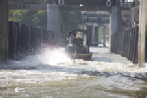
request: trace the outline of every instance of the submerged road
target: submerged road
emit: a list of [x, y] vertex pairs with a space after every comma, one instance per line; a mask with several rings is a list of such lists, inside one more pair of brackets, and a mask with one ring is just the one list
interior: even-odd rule
[[115, 54], [108, 52], [108, 48], [90, 47], [90, 51], [94, 53], [91, 61], [76, 60], [74, 65], [72, 60], [62, 53], [63, 49], [54, 51], [54, 52], [47, 49], [43, 49], [39, 54], [35, 55], [31, 55], [20, 61], [9, 61], [8, 65], [0, 65], [0, 98], [147, 98], [147, 67], [143, 68], [139, 68], [138, 65], [133, 64], [125, 58]]

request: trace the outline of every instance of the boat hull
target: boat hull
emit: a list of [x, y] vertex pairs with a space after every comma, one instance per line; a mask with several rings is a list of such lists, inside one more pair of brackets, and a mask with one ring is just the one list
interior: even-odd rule
[[[76, 59], [82, 59], [86, 61], [91, 61], [92, 54], [76, 54], [75, 60]], [[72, 59], [74, 59], [74, 54], [68, 54], [68, 56]]]

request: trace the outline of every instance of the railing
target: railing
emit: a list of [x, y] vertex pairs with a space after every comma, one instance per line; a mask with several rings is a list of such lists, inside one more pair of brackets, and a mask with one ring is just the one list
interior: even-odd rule
[[138, 63], [138, 39], [139, 31], [138, 33], [139, 29], [139, 26], [137, 26], [131, 29], [120, 32], [117, 33], [113, 35], [114, 37], [111, 44], [111, 51], [114, 53], [122, 55], [123, 57], [127, 57], [126, 58], [134, 63]]
[[110, 14], [108, 13], [100, 13], [94, 12], [92, 13], [88, 12], [84, 12], [83, 15], [85, 17], [99, 17], [97, 16], [102, 17], [110, 17]]
[[9, 56], [8, 54], [9, 59], [17, 60], [22, 58], [32, 53], [36, 53], [38, 49], [44, 45], [45, 46], [51, 46], [55, 45], [54, 40], [54, 34], [53, 32], [48, 30], [44, 30], [40, 28], [32, 27], [34, 26], [29, 26], [25, 24], [22, 24], [18, 22], [9, 21], [9, 36], [8, 40], [9, 40], [8, 48]]
[[134, 6], [134, 2], [126, 2], [124, 3], [120, 3], [121, 7], [126, 8], [132, 8]]

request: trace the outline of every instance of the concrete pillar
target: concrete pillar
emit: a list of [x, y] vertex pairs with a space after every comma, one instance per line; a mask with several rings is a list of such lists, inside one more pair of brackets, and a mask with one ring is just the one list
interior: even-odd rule
[[92, 45], [91, 39], [92, 27], [93, 26], [86, 26], [87, 31], [90, 33], [89, 36], [89, 45]]
[[95, 29], [95, 45], [98, 45], [98, 28], [100, 27], [96, 26]]
[[106, 26], [104, 26], [104, 30], [103, 37], [103, 46], [106, 47]]
[[60, 44], [60, 10], [59, 5], [55, 4], [48, 4], [47, 7], [47, 30], [50, 30], [54, 32], [55, 34], [55, 41], [57, 46], [61, 45]]
[[0, 62], [5, 62], [7, 60], [8, 54], [8, 1], [6, 0], [0, 0]]
[[95, 37], [95, 26], [93, 26], [92, 28], [91, 41], [93, 46], [95, 43], [95, 39], [94, 41]]
[[144, 67], [143, 63], [145, 62], [145, 44], [146, 42], [145, 41], [146, 37], [145, 39], [147, 28], [146, 29], [147, 23], [147, 9], [146, 11], [147, 7], [147, 0], [141, 0], [140, 5], [139, 20], [139, 43], [138, 47], [139, 45], [138, 50], [138, 59], [139, 67]]
[[110, 18], [110, 28], [109, 35], [110, 33], [109, 38], [109, 49], [111, 53], [111, 47], [113, 47], [113, 42], [114, 44], [113, 40], [114, 34], [119, 32], [120, 28], [121, 30], [122, 21], [121, 8], [120, 6], [112, 6]]
[[91, 40], [91, 42], [93, 46], [98, 46], [98, 27], [94, 25], [92, 27]]
[[135, 6], [138, 6], [139, 4], [138, 0], [135, 0]]

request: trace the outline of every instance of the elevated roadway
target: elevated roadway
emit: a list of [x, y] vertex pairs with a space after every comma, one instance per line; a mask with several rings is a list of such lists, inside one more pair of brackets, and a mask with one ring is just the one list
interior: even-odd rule
[[[73, 10], [88, 11], [110, 11], [111, 9], [111, 7], [109, 6], [91, 6], [85, 5], [87, 6], [72, 5], [74, 6], [68, 5], [60, 5], [59, 7], [61, 11], [64, 10]], [[19, 4], [15, 3], [9, 3], [9, 10], [42, 10], [47, 11], [47, 4], [23, 4], [19, 3], [21, 4], [17, 3]]]
[[[60, 5], [60, 9], [63, 10], [73, 10], [88, 11], [95, 11], [93, 10], [98, 11], [110, 11], [111, 10], [111, 6], [105, 6], [107, 5], [103, 6], [105, 5], [102, 6], [98, 5], [100, 6], [92, 5], [87, 5], [83, 6], [75, 5]], [[37, 4], [23, 3], [9, 3], [9, 10], [45, 10], [46, 12], [47, 8], [47, 4]], [[131, 2], [127, 3], [126, 4], [121, 6], [123, 10], [129, 10], [131, 7], [132, 9], [133, 3]]]

